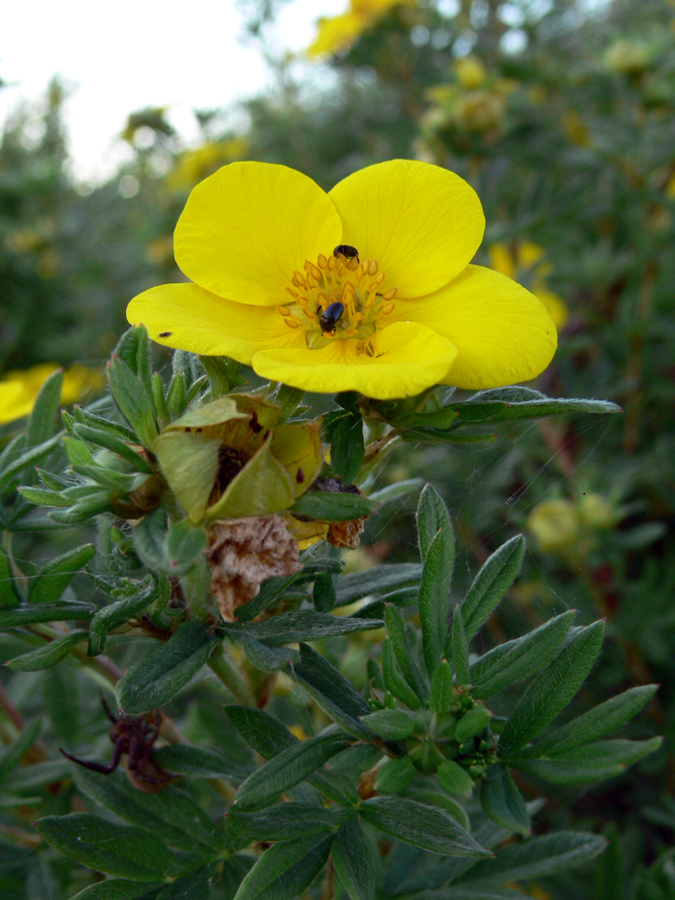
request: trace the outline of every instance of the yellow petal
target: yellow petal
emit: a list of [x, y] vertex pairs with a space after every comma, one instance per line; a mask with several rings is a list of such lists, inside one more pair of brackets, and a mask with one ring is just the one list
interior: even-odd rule
[[569, 313], [564, 300], [557, 294], [543, 287], [535, 285], [532, 292], [539, 298], [546, 308], [555, 325], [558, 330], [562, 329], [569, 317]]
[[253, 162], [235, 162], [220, 169], [193, 189], [177, 224], [174, 241], [176, 261], [185, 274], [204, 289], [236, 302], [258, 306], [275, 306], [289, 301], [285, 291], [296, 269], [302, 271], [305, 259], [315, 260], [319, 253], [329, 254], [341, 240], [342, 226], [332, 202], [320, 187], [304, 174], [284, 166]]
[[280, 462], [290, 475], [296, 497], [303, 493], [318, 476], [323, 466], [323, 460], [319, 422], [280, 425], [276, 428], [272, 439], [271, 450], [275, 458]]
[[17, 381], [5, 381], [0, 384], [0, 425], [21, 418], [30, 414], [35, 400], [34, 394], [27, 394], [22, 384]]
[[415, 323], [399, 322], [377, 332], [369, 342], [371, 354], [365, 352], [362, 344], [355, 340], [333, 340], [328, 347], [317, 350], [268, 350], [255, 354], [252, 363], [253, 367], [260, 376], [309, 391], [325, 393], [353, 390], [377, 399], [392, 399], [415, 395], [429, 387], [443, 381], [458, 352], [453, 345], [430, 329]]
[[456, 280], [434, 294], [408, 303], [398, 303], [390, 319], [408, 318], [427, 325], [449, 340], [457, 347], [459, 355], [442, 382], [468, 389], [478, 389], [502, 386], [534, 378], [544, 370], [552, 359], [557, 343], [557, 334], [553, 321], [540, 300], [524, 288], [505, 276], [483, 267], [470, 266]]
[[294, 331], [284, 325], [280, 316], [275, 310], [231, 302], [192, 284], [170, 284], [152, 288], [134, 298], [127, 307], [127, 318], [131, 325], [145, 325], [151, 338], [162, 345], [203, 355], [228, 356], [247, 365], [255, 352], [263, 348], [276, 347], [291, 347], [304, 344], [303, 333], [298, 328]]
[[515, 265], [513, 257], [504, 243], [495, 243], [488, 247], [489, 266], [496, 271], [512, 279], [515, 274]]
[[398, 296], [405, 298], [422, 296], [437, 290], [458, 275], [472, 259], [482, 239], [485, 222], [480, 202], [474, 190], [460, 177], [442, 168], [426, 163], [408, 160], [394, 160], [365, 168], [349, 176], [333, 188], [329, 194], [336, 206], [343, 223], [343, 241], [357, 249], [362, 257], [375, 258], [387, 275], [381, 289], [398, 288]]

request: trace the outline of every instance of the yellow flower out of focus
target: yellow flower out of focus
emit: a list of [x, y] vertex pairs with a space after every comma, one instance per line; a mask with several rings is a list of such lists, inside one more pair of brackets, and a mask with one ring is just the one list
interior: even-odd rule
[[458, 80], [462, 88], [466, 90], [474, 90], [483, 86], [488, 79], [488, 74], [482, 63], [476, 56], [468, 56], [457, 58], [453, 63], [453, 69]]
[[329, 55], [347, 50], [358, 38], [365, 31], [373, 26], [388, 13], [391, 8], [397, 5], [415, 5], [416, 0], [350, 0], [349, 9], [346, 13], [334, 17], [322, 18], [318, 20], [318, 33], [315, 40], [306, 51], [306, 55], [310, 57], [319, 57]]
[[564, 498], [540, 502], [529, 515], [526, 526], [535, 539], [540, 550], [544, 553], [564, 557], [584, 557], [593, 549], [595, 533], [612, 529], [617, 524], [619, 516], [614, 505], [603, 496], [593, 493], [586, 493], [577, 502]]
[[514, 281], [490, 269], [469, 265], [483, 237], [484, 217], [478, 196], [466, 182], [447, 170], [419, 161], [395, 160], [368, 167], [347, 177], [327, 194], [307, 176], [283, 166], [250, 162], [227, 165], [193, 189], [174, 233], [176, 263], [193, 283], [157, 286], [132, 299], [126, 311], [130, 324], [144, 324], [153, 339], [164, 345], [204, 355], [227, 356], [251, 366], [262, 377], [312, 392], [329, 393], [351, 390], [382, 400], [415, 395], [439, 383], [470, 389], [495, 387], [533, 378], [549, 364], [556, 347], [556, 328], [542, 302]]
[[517, 244], [514, 256], [503, 242], [492, 244], [488, 249], [489, 260], [491, 268], [511, 278], [529, 277], [532, 291], [543, 303], [551, 317], [557, 329], [561, 329], [568, 320], [568, 311], [564, 300], [546, 287], [545, 280], [552, 270], [550, 263], [542, 261], [546, 252], [539, 245], [525, 241]]
[[223, 165], [239, 159], [246, 154], [248, 143], [247, 139], [242, 136], [221, 141], [214, 141], [208, 142], [199, 147], [184, 151], [178, 158], [175, 164], [166, 177], [168, 189], [179, 192], [191, 190], [195, 185]]
[[[26, 370], [9, 371], [0, 377], [0, 425], [29, 415], [41, 388], [49, 376], [59, 369], [58, 365], [51, 363], [45, 363]], [[102, 372], [90, 369], [80, 364], [76, 364], [64, 372], [61, 401], [65, 406], [81, 399], [87, 394], [101, 390], [106, 383]]]

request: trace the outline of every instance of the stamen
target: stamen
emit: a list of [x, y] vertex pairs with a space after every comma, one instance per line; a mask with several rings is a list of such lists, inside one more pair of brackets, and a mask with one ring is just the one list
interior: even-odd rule
[[382, 315], [387, 316], [391, 314], [395, 308], [396, 304], [392, 302], [382, 307], [381, 312]]
[[293, 318], [283, 318], [283, 322], [288, 326], [294, 329], [300, 327], [300, 323], [297, 319]]
[[278, 306], [274, 308], [276, 309], [276, 311], [281, 315], [285, 317], [287, 317], [291, 315], [291, 311], [288, 307]]

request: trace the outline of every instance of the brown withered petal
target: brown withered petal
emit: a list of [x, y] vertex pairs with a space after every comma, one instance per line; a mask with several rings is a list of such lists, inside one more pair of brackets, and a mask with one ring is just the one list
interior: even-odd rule
[[331, 522], [329, 525], [327, 539], [329, 543], [336, 547], [342, 547], [350, 549], [356, 549], [360, 543], [360, 535], [363, 531], [365, 527], [366, 516], [352, 520]]
[[301, 571], [298, 545], [286, 526], [283, 516], [274, 514], [264, 517], [251, 517], [213, 522], [208, 529], [210, 547], [206, 554], [212, 577], [211, 585], [223, 619], [229, 622], [235, 621], [234, 613], [237, 608], [258, 595], [262, 581], [272, 576], [288, 576]]

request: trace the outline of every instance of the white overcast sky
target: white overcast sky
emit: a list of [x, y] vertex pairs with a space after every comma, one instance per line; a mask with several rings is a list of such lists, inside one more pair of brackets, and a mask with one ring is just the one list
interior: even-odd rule
[[[53, 74], [59, 74], [76, 88], [65, 109], [77, 174], [88, 179], [109, 174], [126, 151], [118, 137], [129, 113], [147, 106], [169, 106], [169, 119], [188, 141], [197, 137], [191, 109], [222, 107], [267, 85], [270, 76], [256, 49], [241, 42], [243, 19], [232, 0], [116, 0], [107, 3], [94, 0], [35, 0], [7, 3], [3, 8], [0, 38], [0, 77], [12, 85], [0, 90], [0, 123], [4, 122], [21, 100], [39, 98]], [[339, 14], [348, 6], [348, 0], [290, 0], [275, 27], [276, 44], [297, 51], [310, 44], [318, 16]]]

